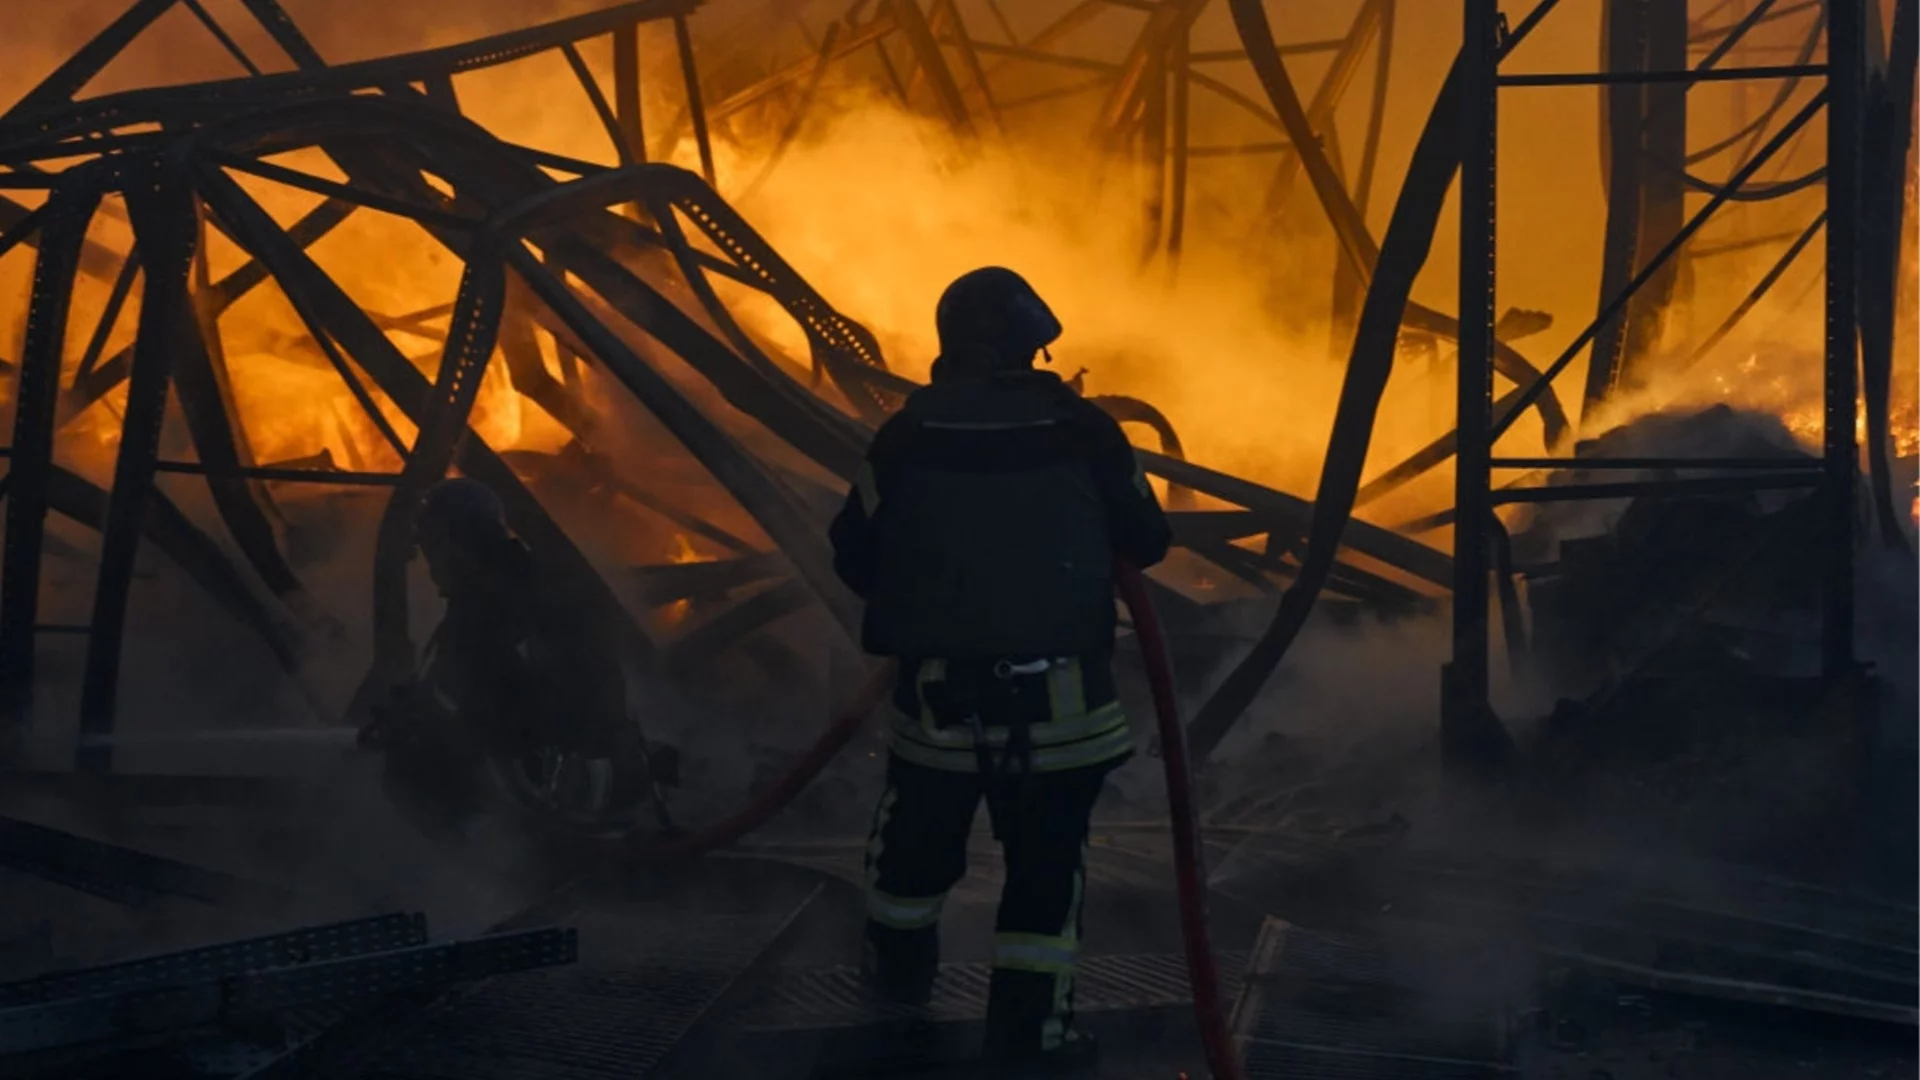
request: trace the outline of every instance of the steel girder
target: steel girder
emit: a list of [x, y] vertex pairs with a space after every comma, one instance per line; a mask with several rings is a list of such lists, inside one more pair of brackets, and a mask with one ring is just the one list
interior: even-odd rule
[[1875, 511], [1883, 544], [1904, 548], [1904, 532], [1895, 503], [1890, 459], [1889, 412], [1894, 359], [1896, 313], [1901, 302], [1898, 279], [1901, 243], [1912, 225], [1904, 220], [1907, 165], [1914, 132], [1916, 68], [1920, 60], [1920, 0], [1896, 0], [1886, 65], [1874, 64], [1869, 84], [1861, 180], [1862, 220], [1877, 223], [1864, 237], [1860, 260], [1860, 326], [1862, 387], [1867, 409], [1867, 445]]
[[[1301, 630], [1333, 567], [1336, 553], [1349, 524], [1375, 416], [1391, 370], [1394, 351], [1415, 277], [1429, 254], [1450, 179], [1461, 163], [1460, 112], [1462, 61], [1456, 57], [1416, 148], [1376, 261], [1377, 267], [1365, 300], [1313, 511], [1306, 557], [1299, 577], [1286, 593], [1272, 624], [1194, 717], [1189, 733], [1195, 760], [1204, 760], [1256, 697]], [[1273, 42], [1258, 4], [1233, 0], [1249, 50]], [[1547, 0], [1504, 42], [1503, 50], [1512, 49], [1555, 3]]]
[[[599, 291], [631, 316], [638, 310], [637, 323], [668, 342], [690, 359], [698, 361], [705, 352], [708, 363], [697, 365], [725, 391], [729, 388], [723, 361], [733, 359], [730, 354], [722, 360], [710, 338], [704, 348], [687, 336], [702, 333], [660, 297], [648, 293], [646, 286], [605, 256], [551, 235], [552, 226], [541, 223], [543, 241], [558, 262], [597, 286]], [[545, 268], [528, 257], [515, 260], [516, 269], [549, 308], [559, 308], [566, 324], [587, 346], [607, 357], [616, 374], [633, 386], [636, 380], [648, 380], [649, 392], [641, 395], [658, 416], [668, 410], [677, 414], [689, 408], [683, 402], [676, 406], [673, 398], [656, 396], [662, 393], [672, 395], [672, 389], [652, 375], [635, 357], [621, 355], [626, 348], [606, 334], [603, 327], [586, 316], [576, 300], [563, 289], [556, 290]], [[404, 647], [395, 645], [404, 637], [404, 609], [393, 606], [402, 599], [396, 578], [404, 569], [403, 551], [390, 543], [383, 546], [376, 592], [383, 599], [378, 604], [382, 656], [405, 655]], [[774, 534], [788, 540], [782, 546], [791, 553], [805, 548], [816, 529], [790, 511], [780, 511], [778, 493], [762, 486], [756, 496], [750, 492], [744, 502], [763, 523], [784, 520], [785, 525], [774, 525]], [[722, 478], [735, 480], [727, 485], [739, 495], [741, 482], [752, 487], [750, 459], [743, 456], [729, 439], [712, 429], [693, 435], [691, 443], [710, 465], [718, 464]], [[729, 397], [758, 418], [770, 420], [776, 430], [784, 425], [748, 399], [764, 385], [764, 377], [772, 367], [769, 362], [759, 373], [760, 381], [750, 376], [754, 373], [736, 371]], [[593, 190], [628, 178], [616, 176], [575, 183], [571, 188], [548, 193], [549, 197], [565, 194], [593, 211]], [[821, 453], [819, 439], [812, 439], [816, 454], [840, 473], [847, 476], [858, 459], [859, 444], [851, 441], [845, 444], [849, 452]], [[815, 589], [832, 603], [838, 593], [827, 577], [827, 560], [822, 549], [811, 559], [816, 572], [808, 575]], [[297, 117], [283, 114], [265, 123], [277, 133], [265, 146], [253, 146], [254, 152], [262, 152], [266, 147], [283, 148], [299, 140], [282, 124]], [[364, 118], [383, 124], [394, 120], [394, 107], [391, 103], [358, 101], [352, 107], [362, 113]], [[828, 415], [812, 397], [794, 387], [794, 392], [777, 396], [787, 403], [789, 416], [794, 405], [806, 405], [805, 411], [817, 417]], [[412, 117], [413, 110], [400, 105], [400, 122], [390, 130], [407, 130], [417, 142], [421, 135], [420, 123], [430, 123], [423, 117]], [[833, 314], [815, 296], [808, 310], [814, 315], [808, 326], [819, 336], [829, 321], [820, 313]], [[878, 358], [863, 330], [848, 334], [843, 320], [832, 316], [841, 326], [835, 331], [867, 349], [869, 355]], [[674, 181], [686, 176], [675, 171], [652, 167], [638, 171], [641, 176]], [[456, 326], [468, 326], [476, 315], [464, 306], [455, 312]], [[474, 131], [449, 120], [439, 125], [447, 132], [471, 136]], [[752, 261], [762, 267], [783, 267], [768, 251]], [[549, 216], [577, 216], [580, 211], [569, 204], [549, 211]], [[704, 208], [695, 208], [695, 216], [710, 226], [716, 215]], [[231, 138], [238, 133], [229, 128], [212, 130], [205, 136]], [[463, 151], [443, 148], [441, 157], [448, 162], [460, 156]], [[669, 321], [678, 325], [678, 331], [662, 330], [661, 319], [671, 313]], [[386, 535], [406, 537], [407, 530], [389, 525]], [[289, 114], [314, 114], [314, 108], [298, 107], [284, 111]], [[410, 505], [405, 484], [395, 506]], [[850, 625], [851, 613], [842, 603], [842, 624]], [[418, 447], [427, 445], [424, 431], [421, 443], [416, 444], [415, 459], [421, 457]], [[724, 316], [715, 299], [707, 297], [714, 310]], [[801, 437], [796, 440], [804, 449], [810, 440]], [[217, 199], [212, 199], [217, 213], [223, 204]], [[437, 475], [432, 468], [423, 470], [423, 475]], [[672, 220], [668, 214], [656, 213], [662, 220]], [[497, 178], [489, 193], [499, 191]], [[764, 247], [757, 237], [752, 237], [753, 244]], [[472, 363], [475, 354], [468, 354], [465, 362]], [[257, 119], [247, 126], [262, 127]], [[787, 423], [786, 430], [796, 430], [793, 424]], [[470, 153], [475, 146], [469, 145], [463, 150]], [[744, 250], [736, 241], [734, 250]], [[452, 370], [443, 364], [442, 373]], [[454, 429], [450, 421], [445, 430]], [[688, 428], [676, 432], [685, 435]], [[542, 290], [543, 281], [550, 287]], [[497, 320], [497, 314], [488, 317]]]
[[1859, 448], [1855, 425], [1859, 385], [1860, 273], [1861, 208], [1866, 167], [1860, 156], [1864, 135], [1867, 53], [1865, 0], [1829, 0], [1828, 13], [1827, 102], [1827, 251], [1824, 389], [1824, 483], [1821, 539], [1825, 562], [1822, 585], [1822, 674], [1831, 681], [1856, 676], [1854, 519]]
[[45, 238], [37, 261], [24, 350], [16, 390], [14, 428], [3, 562], [0, 566], [0, 690], [10, 710], [24, 706], [34, 664], [42, 542], [47, 504], [48, 475], [52, 464], [61, 352], [66, 338], [71, 294], [87, 226], [112, 177], [102, 165], [81, 172], [53, 191], [40, 226]]
[[[215, 170], [202, 174], [202, 195], [249, 252], [266, 264], [308, 324], [339, 343], [344, 353], [419, 427], [427, 417], [430, 386], [380, 330], [238, 186]], [[521, 483], [511, 468], [478, 438], [459, 439], [454, 458], [462, 472], [494, 487], [505, 501], [512, 524], [529, 545], [543, 571], [575, 595], [585, 611], [603, 616], [631, 656], [643, 659], [653, 654], [652, 639], [623, 609], [585, 557]], [[379, 589], [376, 602], [377, 652], [383, 673], [391, 674], [407, 663], [411, 650], [405, 643], [405, 598]]]
[[[850, 625], [852, 609], [827, 570], [817, 513], [778, 471], [770, 471], [625, 344], [600, 313], [613, 311], [684, 359], [734, 407], [833, 475], [850, 477], [870, 431], [914, 386], [889, 372], [871, 335], [829, 305], [697, 176], [658, 166], [594, 175], [559, 186], [524, 154], [448, 111], [446, 99], [349, 97], [348, 89], [438, 78], [457, 70], [564, 44], [605, 25], [571, 20], [489, 42], [384, 61], [166, 91], [143, 91], [0, 121], [0, 130], [51, 151], [50, 139], [162, 117], [203, 130], [165, 158], [172, 185], [185, 184], [254, 260], [198, 297], [189, 297], [186, 277], [149, 278], [168, 332], [187, 343], [185, 366], [166, 371], [137, 345], [129, 362], [110, 358], [74, 393], [96, 395], [130, 370], [143, 407], [131, 432], [144, 435], [154, 388], [198, 382], [196, 440], [234, 452], [208, 469], [230, 481], [244, 464], [232, 428], [209, 416], [219, 379], [196, 366], [193, 319], [166, 312], [217, 311], [271, 275], [343, 377], [376, 416], [352, 368], [363, 371], [422, 428], [383, 531], [376, 637], [386, 663], [404, 659], [405, 612], [393, 569], [411, 492], [449, 460], [502, 490], [518, 531], [592, 608], [606, 613], [636, 656], [651, 653], [651, 641], [498, 457], [464, 429], [471, 393], [498, 337], [518, 387], [551, 395], [527, 361], [526, 333], [535, 321], [603, 364], [670, 425], [777, 542], [813, 596]], [[468, 262], [469, 276], [438, 382], [430, 387], [302, 250], [347, 215], [355, 201], [411, 214]], [[1230, 545], [1240, 535], [1306, 536], [1312, 510], [1301, 500], [1182, 461], [1175, 455], [1144, 455], [1151, 473], [1246, 508], [1228, 518], [1175, 514], [1195, 550], [1241, 576], [1290, 575], [1292, 542], [1264, 557]], [[735, 322], [706, 278], [716, 272], [774, 296], [807, 332], [817, 366], [854, 407], [850, 417], [806, 390]], [[239, 167], [329, 194], [330, 201], [290, 230], [281, 230], [223, 173]], [[1353, 522], [1341, 538], [1349, 548], [1419, 581], [1447, 582], [1446, 557], [1383, 530]], [[776, 585], [675, 650], [684, 655], [791, 608], [801, 593]], [[350, 175], [347, 186], [273, 173], [252, 159], [309, 144], [327, 149]], [[1378, 602], [1403, 602], [1416, 594], [1343, 558], [1325, 576], [1339, 590]], [[489, 256], [474, 237], [501, 228], [500, 216], [516, 206], [545, 261], [511, 243]], [[131, 493], [115, 487], [115, 567], [128, 554]], [[680, 274], [658, 287], [631, 267], [663, 250]], [[1159, 428], [1164, 448], [1178, 451], [1177, 435], [1143, 403], [1123, 404], [1118, 413]], [[149, 200], [135, 224], [166, 243], [178, 228]], [[423, 167], [453, 184], [456, 197], [444, 201], [418, 178]], [[608, 211], [625, 203], [645, 206], [658, 231]], [[118, 636], [96, 646], [95, 673], [105, 675], [118, 650]], [[601, 299], [586, 303], [562, 284], [561, 273], [581, 278]], [[291, 37], [275, 34], [291, 55], [310, 68], [320, 60]], [[110, 692], [88, 709], [96, 729], [110, 720]], [[683, 220], [726, 254], [719, 260], [694, 245]], [[638, 4], [615, 9], [626, 20], [673, 6]], [[272, 568], [271, 538], [250, 560]], [[238, 537], [247, 509], [223, 512]], [[585, 414], [563, 419], [578, 432], [588, 426]], [[124, 605], [124, 585], [105, 596]]]
[[[1287, 75], [1260, 0], [1228, 0], [1253, 65], [1286, 129], [1295, 152], [1328, 216], [1350, 268], [1357, 273], [1363, 286], [1370, 286], [1382, 256], [1361, 213], [1329, 159], [1305, 108]], [[1407, 299], [1404, 317], [1406, 328], [1454, 339], [1460, 334], [1459, 321]], [[1496, 341], [1495, 362], [1500, 373], [1521, 386], [1539, 380], [1540, 370], [1510, 347]], [[1548, 392], [1537, 403], [1549, 446], [1558, 442], [1569, 427], [1557, 397]]]
[[86, 147], [50, 145], [62, 140], [143, 124], [198, 125], [216, 117], [253, 111], [276, 102], [333, 97], [386, 88], [496, 66], [642, 22], [688, 14], [699, 6], [699, 0], [635, 0], [598, 11], [530, 28], [436, 49], [346, 64], [245, 78], [102, 95], [77, 104], [36, 102], [0, 117], [0, 143], [15, 150], [40, 146], [67, 155]]
[[188, 294], [188, 276], [197, 246], [197, 217], [182, 163], [173, 157], [152, 157], [130, 163], [124, 190], [137, 241], [142, 249], [145, 285], [119, 448], [102, 536], [100, 565], [90, 626], [80, 720], [83, 744], [76, 754], [77, 769], [106, 772], [111, 758], [104, 746], [89, 746], [86, 737], [110, 734], [117, 708], [118, 673], [127, 604], [142, 525], [152, 490], [169, 387], [182, 340], [197, 335]]

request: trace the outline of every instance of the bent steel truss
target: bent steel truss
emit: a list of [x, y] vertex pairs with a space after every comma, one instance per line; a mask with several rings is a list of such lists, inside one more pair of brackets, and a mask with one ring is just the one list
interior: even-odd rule
[[[1277, 618], [1198, 715], [1194, 744], [1203, 757], [1251, 702], [1322, 595], [1394, 609], [1455, 589], [1471, 635], [1484, 606], [1490, 496], [1462, 489], [1463, 566], [1412, 536], [1353, 519], [1352, 510], [1462, 453], [1461, 476], [1483, 476], [1494, 437], [1531, 409], [1553, 448], [1573, 431], [1551, 381], [1588, 342], [1600, 342], [1600, 387], [1631, 366], [1630, 327], [1656, 321], [1674, 286], [1665, 269], [1698, 224], [1672, 222], [1672, 131], [1656, 124], [1685, 94], [1614, 112], [1615, 140], [1660, 160], [1614, 163], [1618, 243], [1608, 245], [1608, 280], [1623, 287], [1572, 350], [1540, 366], [1513, 348], [1529, 320], [1492, 322], [1490, 294], [1472, 293], [1458, 318], [1411, 301], [1452, 179], [1489, 184], [1477, 95], [1489, 93], [1488, 57], [1470, 50], [1457, 59], [1418, 142], [1385, 232], [1367, 227], [1396, 11], [1395, 0], [1356, 0], [1349, 32], [1334, 41], [1281, 42], [1260, 0], [1224, 3], [1242, 47], [1214, 55], [1190, 47], [1205, 0], [1071, 4], [1023, 41], [992, 5], [998, 41], [973, 32], [953, 0], [854, 2], [803, 55], [769, 73], [742, 34], [694, 40], [695, 0], [643, 0], [443, 49], [329, 66], [274, 0], [246, 2], [295, 70], [73, 100], [172, 0], [141, 0], [0, 119], [0, 189], [46, 191], [38, 209], [0, 198], [0, 253], [24, 243], [38, 248], [25, 348], [18, 365], [0, 593], [0, 693], [23, 714], [35, 671], [44, 524], [50, 510], [103, 531], [82, 709], [85, 766], [105, 768], [135, 551], [150, 538], [298, 672], [305, 633], [326, 617], [278, 545], [267, 481], [390, 486], [375, 546], [372, 692], [413, 667], [404, 582], [417, 496], [451, 467], [495, 487], [546, 576], [615, 634], [633, 665], [679, 667], [805, 605], [823, 609], [851, 639], [857, 611], [831, 572], [823, 519], [856, 470], [870, 432], [914, 387], [890, 369], [873, 334], [827, 301], [731, 207], [717, 186], [710, 131], [757, 112], [777, 116], [778, 142], [745, 191], [779, 165], [830, 66], [873, 59], [872, 78], [971, 137], [988, 138], [1012, 112], [1097, 95], [1090, 144], [1139, 156], [1151, 178], [1143, 202], [1157, 259], [1181, 252], [1194, 160], [1229, 154], [1272, 157], [1271, 209], [1303, 174], [1336, 245], [1336, 349], [1350, 358], [1318, 493], [1313, 502], [1187, 461], [1172, 424], [1146, 401], [1095, 398], [1119, 419], [1153, 431], [1161, 451], [1140, 457], [1173, 493], [1177, 542], [1198, 558], [1269, 595], [1287, 587]], [[740, 556], [727, 588], [763, 584], [722, 617], [662, 642], [606, 576], [471, 423], [479, 386], [497, 356], [517, 392], [538, 403], [619, 491]], [[218, 315], [269, 280], [284, 294], [319, 352], [404, 464], [392, 475], [256, 463], [228, 393]], [[463, 115], [451, 79], [461, 73], [556, 51], [568, 61], [615, 152], [616, 167], [574, 160], [503, 140]], [[1464, 444], [1451, 435], [1362, 484], [1374, 419], [1403, 334], [1453, 340], [1515, 386], [1496, 406], [1462, 391]], [[407, 219], [465, 265], [452, 308], [402, 317], [366, 311], [308, 253], [313, 244], [366, 209]], [[772, 543], [768, 552], [649, 490], [599, 451], [605, 420], [579, 390], [582, 362], [651, 415]], [[110, 492], [54, 464], [59, 433], [81, 410], [122, 385], [128, 393]], [[647, 23], [670, 24], [687, 106], [666, 125], [642, 122], [638, 31]], [[785, 356], [743, 326], [715, 286], [721, 281], [769, 296], [803, 330], [809, 356]], [[1197, 89], [1282, 141], [1196, 147], [1187, 123]], [[1376, 61], [1365, 146], [1350, 180], [1332, 119], [1371, 49]], [[111, 282], [111, 298], [71, 378], [62, 381], [73, 285], [81, 274]], [[241, 566], [152, 484], [164, 472], [200, 474]], [[1762, 115], [1732, 181], [1712, 188], [1710, 207], [1730, 202], [1810, 113], [1783, 123]], [[321, 196], [319, 206], [283, 228], [236, 179], [236, 173]], [[450, 320], [440, 356], [425, 375], [385, 331], [444, 314]], [[1074, 32], [1116, 18], [1134, 18], [1122, 55], [1096, 59], [1058, 47]], [[115, 253], [87, 230], [110, 196], [124, 198], [135, 246]], [[158, 438], [170, 395], [178, 400], [198, 461], [161, 461]], [[1627, 30], [1608, 81], [1661, 77], [1642, 39]], [[216, 282], [205, 275], [205, 228], [218, 230], [250, 260]], [[714, 593], [712, 580], [650, 573], [646, 605]], [[1891, 56], [1911, 94], [1913, 4], [1902, 3]], [[105, 345], [139, 279], [140, 317], [134, 344], [109, 356]], [[613, 49], [611, 98], [582, 58], [578, 43], [604, 35]], [[269, 160], [294, 149], [323, 153], [346, 179], [332, 180]], [[1303, 98], [1287, 61], [1307, 53], [1329, 58], [1320, 86]], [[1763, 0], [1715, 40], [1708, 70], [1773, 6]], [[683, 131], [694, 134], [701, 174], [656, 162]], [[1014, 66], [1061, 71], [1073, 80], [1018, 97]], [[1265, 103], [1209, 73], [1220, 64], [1249, 64]], [[1545, 0], [1491, 47], [1510, 52], [1556, 4]], [[1868, 404], [1885, 430], [1886, 383], [1868, 363]], [[1881, 206], [1887, 199], [1889, 144], [1868, 170]], [[541, 359], [536, 333], [551, 335], [562, 358], [558, 378]], [[418, 434], [405, 439], [375, 398], [385, 397]], [[1862, 263], [1883, 278], [1896, 259]], [[1872, 335], [1869, 361], [1891, 350]]]

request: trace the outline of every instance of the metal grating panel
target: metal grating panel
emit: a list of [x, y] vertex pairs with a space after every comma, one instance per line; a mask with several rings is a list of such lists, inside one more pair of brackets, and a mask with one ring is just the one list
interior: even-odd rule
[[39, 1003], [59, 998], [89, 996], [157, 986], [177, 985], [295, 964], [316, 962], [420, 945], [426, 941], [425, 916], [417, 913], [388, 915], [296, 930], [290, 932], [75, 971], [53, 973], [0, 986], [0, 1007]]
[[[1264, 926], [1250, 962], [1244, 991], [1234, 1010], [1233, 1029], [1250, 1077], [1313, 1077], [1331, 1080], [1463, 1080], [1510, 1075], [1514, 1071], [1505, 1061], [1504, 1020], [1495, 1004], [1424, 995], [1398, 978], [1382, 948], [1371, 940], [1306, 931], [1270, 917]], [[1395, 941], [1414, 969], [1449, 963], [1462, 971], [1475, 970], [1457, 941]], [[1441, 1005], [1451, 1011], [1447, 1019], [1432, 1014]]]
[[1270, 934], [1284, 932], [1284, 937], [1272, 940], [1276, 950], [1270, 955], [1256, 947], [1256, 962], [1261, 964], [1255, 975], [1281, 975], [1298, 978], [1381, 985], [1390, 981], [1385, 960], [1379, 951], [1355, 939], [1312, 931], [1284, 924], [1284, 931], [1278, 930], [1270, 918], [1262, 933], [1262, 943], [1266, 943]]
[[1517, 1075], [1516, 1069], [1494, 1063], [1409, 1056], [1256, 1040], [1242, 1045], [1243, 1069], [1249, 1080], [1408, 1080], [1506, 1080]]
[[816, 892], [791, 909], [752, 915], [690, 915], [680, 910], [650, 910], [646, 904], [616, 905], [571, 916], [581, 932], [586, 961], [571, 969], [492, 980], [437, 1004], [412, 1025], [386, 1033], [375, 1047], [354, 1056], [354, 1068], [313, 1074], [396, 1080], [629, 1080], [646, 1076], [668, 1058], [727, 990], [771, 947]]
[[[1491, 864], [1487, 869], [1429, 863], [1415, 867], [1418, 892], [1411, 905], [1429, 918], [1469, 925], [1496, 921], [1546, 955], [1633, 986], [1739, 1000], [1756, 1000], [1826, 1013], [1915, 1025], [1920, 964], [1912, 947], [1898, 943], [1898, 933], [1859, 938], [1854, 930], [1823, 929], [1843, 924], [1847, 898], [1808, 889], [1809, 905], [1797, 912], [1773, 913], [1746, 898], [1739, 885], [1726, 886], [1712, 906], [1682, 898], [1672, 885], [1637, 886], [1598, 881], [1555, 869]], [[1825, 896], [1831, 908], [1817, 911], [1811, 899]]]
[[[1086, 855], [1086, 879], [1090, 886], [1104, 889], [1164, 892], [1171, 890], [1172, 858], [1170, 840], [1157, 834], [1134, 830], [1123, 833], [1092, 836]], [[741, 850], [829, 875], [864, 886], [864, 839], [848, 839], [823, 843], [746, 846]], [[1005, 883], [1001, 851], [984, 828], [985, 814], [980, 814], [980, 830], [969, 838], [966, 872], [949, 895], [949, 906], [996, 906]]]
[[1429, 1019], [1414, 1024], [1385, 1010], [1342, 1010], [1346, 1016], [1329, 1009], [1294, 1008], [1272, 1004], [1253, 1019], [1244, 1036], [1256, 1042], [1318, 1047], [1344, 1052], [1472, 1060], [1489, 1052], [1489, 1032], [1485, 1023], [1451, 1022]]
[[573, 929], [548, 929], [486, 936], [472, 941], [423, 946], [360, 957], [260, 972], [227, 984], [229, 1011], [241, 1015], [275, 1012], [325, 1002], [370, 1000], [427, 985], [476, 979], [499, 973], [574, 963], [578, 955], [577, 938]]
[[465, 942], [416, 947], [266, 971], [0, 1009], [0, 1053], [21, 1053], [93, 1043], [103, 1044], [169, 1032], [185, 1032], [236, 1019], [327, 1002], [368, 1001], [399, 992], [506, 971], [571, 962], [576, 952], [571, 930], [546, 930], [502, 935]]
[[114, 902], [137, 906], [159, 897], [181, 897], [209, 903], [221, 903], [243, 899], [284, 900], [288, 894], [279, 888], [6, 816], [0, 816], [0, 864], [16, 871], [81, 890]]
[[[899, 1006], [872, 996], [857, 968], [841, 967], [783, 971], [729, 1022], [739, 1030], [769, 1032], [848, 1028], [904, 1022], [960, 1023], [984, 1018], [990, 970], [988, 964], [942, 964], [933, 999], [926, 1007]], [[1093, 955], [1082, 960], [1075, 990], [1076, 1009], [1080, 1014], [1191, 1006], [1184, 956], [1179, 954]], [[1245, 955], [1221, 954], [1221, 970], [1236, 973], [1244, 965]], [[1228, 977], [1225, 992], [1238, 992], [1238, 980]]]

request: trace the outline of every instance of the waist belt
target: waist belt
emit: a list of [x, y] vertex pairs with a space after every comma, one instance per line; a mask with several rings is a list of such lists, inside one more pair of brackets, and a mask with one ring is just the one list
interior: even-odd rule
[[1013, 729], [1054, 719], [1048, 679], [1041, 678], [1058, 669], [1067, 669], [1076, 662], [1071, 658], [1022, 660], [1006, 658], [927, 661], [914, 680], [915, 693], [938, 728], [970, 727], [976, 724]]
[[[939, 727], [965, 726], [971, 729], [977, 771], [986, 790], [990, 821], [997, 839], [1001, 833], [1004, 810], [996, 781], [1014, 773], [1021, 777], [1018, 798], [1024, 801], [1031, 792], [1033, 749], [1031, 727], [1037, 716], [1052, 720], [1050, 695], [1044, 681], [1037, 686], [1030, 679], [1074, 662], [1073, 658], [1045, 658], [1026, 660], [1004, 658], [988, 661], [945, 661], [938, 678], [918, 682], [918, 693]], [[1007, 728], [1006, 749], [997, 762], [987, 732], [989, 711]]]

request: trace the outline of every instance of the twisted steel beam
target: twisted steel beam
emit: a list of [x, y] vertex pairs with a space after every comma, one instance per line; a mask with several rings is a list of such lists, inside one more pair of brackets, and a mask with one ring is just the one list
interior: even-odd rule
[[113, 176], [106, 166], [97, 164], [80, 170], [54, 188], [40, 221], [44, 239], [36, 264], [24, 346], [16, 389], [4, 548], [0, 560], [0, 693], [12, 709], [23, 708], [32, 680], [48, 479], [52, 467], [62, 350], [66, 341], [72, 293], [87, 227]]

